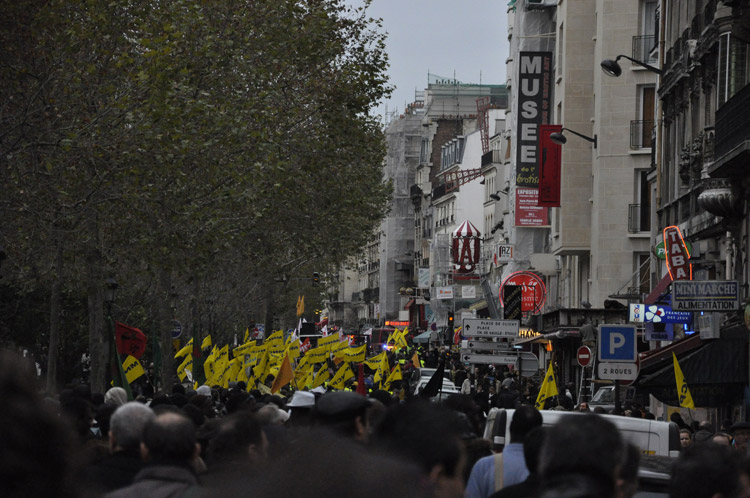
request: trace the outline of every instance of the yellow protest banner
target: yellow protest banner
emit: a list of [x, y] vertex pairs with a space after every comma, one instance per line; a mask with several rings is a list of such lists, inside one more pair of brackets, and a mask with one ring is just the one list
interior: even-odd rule
[[320, 368], [315, 376], [312, 384], [312, 388], [314, 388], [323, 385], [324, 382], [329, 379], [330, 375], [328, 368], [325, 365]]
[[338, 332], [318, 339], [317, 344], [318, 347], [334, 344], [340, 342], [340, 336]]
[[140, 377], [145, 374], [145, 372], [139, 360], [129, 354], [124, 361], [122, 366], [126, 376], [127, 382], [130, 384]]
[[366, 343], [361, 346], [352, 348], [348, 348], [344, 351], [345, 353], [345, 360], [348, 362], [355, 362], [360, 363], [365, 360], [366, 350]]
[[679, 402], [680, 406], [686, 408], [695, 409], [695, 405], [692, 396], [685, 379], [678, 361], [674, 352], [672, 353], [673, 359], [673, 364]]
[[344, 363], [339, 369], [334, 376], [329, 385], [336, 389], [344, 389], [346, 381], [354, 377], [355, 375], [348, 363]]
[[383, 350], [383, 352], [364, 361], [364, 365], [365, 365], [374, 370], [378, 369], [382, 360], [382, 357], [386, 354]]
[[330, 356], [329, 348], [325, 346], [321, 346], [310, 350], [305, 354], [305, 358], [308, 358], [308, 362], [312, 364], [321, 363], [325, 362]]
[[545, 400], [558, 395], [557, 385], [555, 380], [553, 367], [551, 361], [546, 373], [535, 403], [535, 409], [543, 409]]

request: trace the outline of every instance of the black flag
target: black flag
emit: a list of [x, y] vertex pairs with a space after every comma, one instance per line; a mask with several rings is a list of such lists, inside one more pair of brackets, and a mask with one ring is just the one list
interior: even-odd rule
[[420, 397], [427, 399], [437, 396], [442, 389], [445, 363], [445, 357], [443, 356], [439, 361], [437, 369], [428, 382], [419, 394]]

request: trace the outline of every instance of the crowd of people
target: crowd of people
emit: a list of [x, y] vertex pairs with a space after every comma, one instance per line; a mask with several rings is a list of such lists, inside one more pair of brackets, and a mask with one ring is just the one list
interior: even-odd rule
[[[542, 426], [542, 415], [521, 392], [513, 376], [495, 379], [502, 391], [520, 391], [513, 400], [515, 411], [510, 424], [510, 440], [501, 453], [492, 453], [490, 442], [482, 438], [484, 409], [478, 405], [475, 394], [453, 394], [440, 403], [415, 397], [402, 398], [376, 389], [366, 396], [352, 391], [295, 391], [280, 395], [264, 394], [238, 383], [225, 389], [203, 385], [194, 390], [178, 384], [169, 392], [131, 402], [120, 388], [111, 388], [105, 393], [92, 393], [85, 384], [72, 386], [54, 397], [39, 391], [35, 372], [17, 354], [0, 352], [0, 396], [5, 406], [0, 412], [0, 497], [122, 497], [341, 496], [374, 497], [391, 496], [465, 498], [552, 497], [632, 497], [638, 485], [639, 450], [626, 442], [612, 423], [594, 413], [568, 417], [553, 427]], [[713, 439], [693, 440], [673, 465], [670, 496], [686, 498], [718, 497], [735, 498], [750, 496], [750, 468], [743, 446], [723, 445]], [[454, 364], [450, 376], [459, 381], [461, 367]]]

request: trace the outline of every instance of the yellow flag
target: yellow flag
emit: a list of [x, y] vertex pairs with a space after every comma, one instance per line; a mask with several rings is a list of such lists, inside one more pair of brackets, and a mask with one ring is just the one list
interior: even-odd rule
[[419, 368], [422, 366], [420, 361], [419, 356], [417, 351], [415, 351], [411, 359], [413, 364], [415, 368]]
[[345, 386], [345, 382], [350, 379], [354, 377], [355, 375], [348, 363], [344, 363], [339, 369], [334, 376], [329, 385], [334, 388], [342, 390]]
[[397, 336], [399, 337], [394, 338], [395, 340], [395, 347], [396, 349], [407, 348], [408, 344], [406, 338], [407, 329], [403, 329], [405, 330]]
[[249, 329], [250, 328], [246, 328], [244, 335], [243, 342], [248, 342], [250, 334]]
[[176, 359], [181, 357], [189, 353], [192, 353], [193, 349], [193, 339], [191, 338], [186, 345], [177, 352], [174, 357]]
[[310, 350], [305, 354], [305, 358], [309, 358], [307, 361], [312, 364], [321, 363], [325, 362], [330, 356], [328, 346], [320, 346]]
[[365, 361], [364, 362], [365, 365], [374, 370], [378, 369], [379, 366], [382, 360], [382, 358], [385, 354], [385, 352], [384, 351], [379, 354], [370, 358]]
[[544, 405], [545, 400], [558, 395], [557, 385], [555, 380], [552, 362], [550, 362], [549, 366], [535, 403], [535, 408], [542, 409]]
[[140, 377], [145, 374], [144, 370], [138, 359], [130, 355], [128, 355], [122, 365], [126, 376], [126, 378], [129, 384], [133, 382]]
[[342, 342], [334, 343], [331, 347], [330, 352], [335, 356], [333, 357], [338, 357], [340, 358], [344, 356], [344, 352], [343, 351], [348, 348], [348, 342], [346, 341], [340, 341]]
[[386, 354], [383, 354], [381, 361], [376, 372], [374, 376], [374, 382], [381, 382], [386, 379], [386, 375], [390, 372], [390, 366], [388, 358]]
[[211, 335], [209, 334], [202, 340], [201, 347], [202, 350], [208, 348], [212, 346], [212, 342]]
[[325, 337], [318, 339], [317, 344], [318, 347], [335, 344], [340, 342], [340, 336], [338, 332], [337, 333], [331, 334]]
[[257, 378], [262, 378], [261, 376], [265, 373], [268, 362], [268, 353], [264, 352], [257, 365], [253, 369], [253, 376]]
[[302, 295], [303, 296], [298, 296], [298, 298], [296, 308], [296, 314], [297, 316], [301, 316], [304, 312], [305, 308], [304, 296]]
[[325, 365], [320, 368], [315, 376], [312, 386], [314, 388], [323, 385], [324, 382], [329, 379], [330, 374], [328, 369]]
[[255, 346], [255, 341], [251, 341], [243, 344], [233, 349], [233, 355], [235, 358], [244, 355], [249, 354], [250, 350]]
[[193, 358], [191, 354], [188, 354], [185, 359], [177, 368], [177, 374], [182, 382], [187, 376], [185, 370], [188, 370], [192, 372]]
[[274, 347], [279, 345], [283, 345], [284, 341], [283, 331], [280, 330], [273, 333], [267, 338], [265, 339], [264, 344], [266, 344], [270, 347]]
[[271, 392], [274, 393], [278, 392], [282, 387], [290, 382], [294, 379], [294, 376], [288, 354], [287, 353], [282, 361], [278, 374], [275, 378], [271, 388]]
[[299, 339], [295, 339], [297, 340], [292, 341], [287, 348], [287, 354], [289, 354], [289, 356], [290, 360], [294, 360], [300, 356], [300, 343]]
[[345, 355], [345, 360], [348, 362], [353, 362], [360, 363], [365, 360], [366, 350], [366, 343], [361, 346], [352, 348], [348, 348], [344, 351]]
[[396, 366], [388, 377], [384, 385], [385, 390], [390, 391], [390, 386], [393, 381], [402, 380], [403, 378], [401, 370], [400, 364], [397, 364]]
[[672, 354], [678, 397], [680, 406], [691, 409], [695, 409], [695, 405], [678, 361], [674, 352]]

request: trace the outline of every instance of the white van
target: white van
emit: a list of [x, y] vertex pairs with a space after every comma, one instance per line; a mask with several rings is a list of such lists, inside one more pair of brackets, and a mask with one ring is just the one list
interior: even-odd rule
[[[453, 394], [458, 394], [460, 391], [454, 384], [453, 382], [446, 378], [443, 379], [442, 389], [440, 393], [431, 399], [434, 401], [438, 400], [442, 401], [449, 396]], [[413, 393], [417, 396], [421, 391], [427, 384], [431, 378], [426, 377], [422, 377], [415, 386]]]
[[[638, 447], [643, 454], [675, 457], [679, 455], [680, 448], [678, 427], [675, 423], [629, 417], [602, 414], [597, 416], [604, 417], [615, 425], [620, 431], [624, 439]], [[493, 442], [494, 451], [501, 451], [505, 444], [510, 441], [510, 425], [514, 411], [513, 409], [504, 409], [492, 408], [488, 415], [483, 437]], [[552, 410], [541, 410], [544, 426], [552, 426], [564, 417], [585, 415], [584, 413]]]

